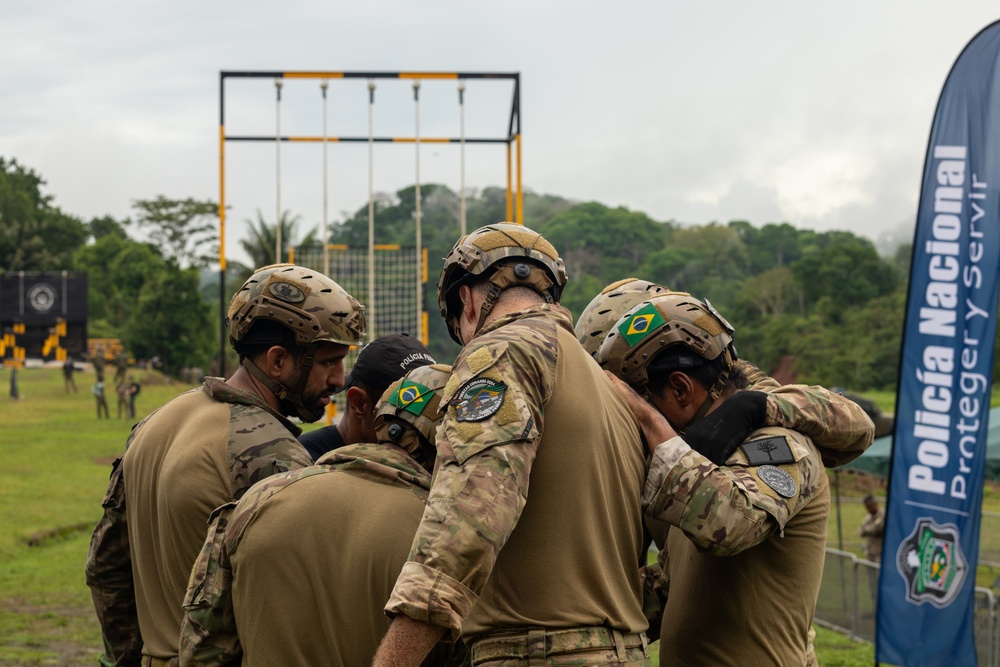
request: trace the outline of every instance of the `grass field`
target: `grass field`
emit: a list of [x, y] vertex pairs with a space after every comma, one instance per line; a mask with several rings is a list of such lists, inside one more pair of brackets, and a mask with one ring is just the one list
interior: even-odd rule
[[[101, 652], [100, 634], [84, 578], [84, 565], [90, 534], [100, 515], [100, 503], [106, 487], [111, 461], [122, 453], [132, 421], [114, 418], [116, 405], [109, 401], [113, 419], [96, 420], [94, 400], [89, 391], [93, 373], [77, 373], [78, 394], [65, 394], [60, 369], [31, 369], [19, 371], [22, 400], [7, 399], [10, 370], [0, 370], [0, 386], [5, 390], [0, 400], [0, 516], [4, 517], [0, 540], [0, 665], [95, 665]], [[851, 667], [873, 664], [873, 646], [853, 641], [818, 627], [817, 652], [823, 667]], [[137, 400], [137, 420], [188, 387], [177, 383], [167, 383], [157, 374], [133, 371], [144, 387]], [[854, 540], [862, 516], [859, 502], [843, 504], [844, 534]], [[846, 491], [858, 496], [864, 490], [854, 481]]]

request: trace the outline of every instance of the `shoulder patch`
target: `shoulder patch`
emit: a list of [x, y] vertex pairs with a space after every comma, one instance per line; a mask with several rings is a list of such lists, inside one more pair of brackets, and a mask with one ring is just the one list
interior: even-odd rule
[[745, 442], [739, 446], [747, 457], [749, 465], [753, 466], [772, 465], [777, 465], [796, 462], [787, 440], [784, 436], [773, 436], [766, 438]]
[[757, 473], [760, 479], [780, 495], [786, 498], [791, 498], [795, 496], [797, 492], [797, 486], [793, 478], [787, 471], [772, 465], [762, 465], [757, 469]]
[[476, 422], [485, 420], [498, 412], [503, 404], [507, 388], [504, 382], [482, 377], [470, 380], [459, 388], [450, 403], [456, 410], [456, 422]]
[[466, 357], [465, 361], [469, 368], [474, 373], [478, 373], [479, 371], [493, 363], [494, 359], [488, 346], [482, 346], [477, 349]]

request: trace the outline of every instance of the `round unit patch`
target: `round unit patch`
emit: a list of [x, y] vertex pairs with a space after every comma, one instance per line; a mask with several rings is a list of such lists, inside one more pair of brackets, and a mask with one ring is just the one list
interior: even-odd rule
[[797, 486], [791, 475], [783, 469], [770, 465], [762, 465], [757, 468], [758, 477], [780, 495], [787, 498], [795, 497], [797, 491]]
[[298, 303], [304, 301], [306, 296], [300, 288], [292, 284], [284, 282], [273, 282], [266, 287], [272, 295], [281, 300], [290, 303]]
[[486, 378], [477, 378], [468, 382], [459, 389], [450, 404], [456, 408], [456, 420], [460, 422], [476, 422], [485, 420], [499, 411], [503, 403], [507, 386], [501, 381], [496, 381]]

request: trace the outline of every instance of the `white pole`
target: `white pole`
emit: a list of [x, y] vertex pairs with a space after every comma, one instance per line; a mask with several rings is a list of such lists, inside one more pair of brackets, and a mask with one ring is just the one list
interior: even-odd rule
[[459, 95], [460, 115], [460, 217], [460, 232], [463, 237], [466, 233], [466, 200], [465, 177], [465, 130], [464, 97], [465, 85], [464, 81], [460, 81], [458, 88]]
[[373, 178], [373, 109], [376, 84], [370, 80], [368, 86], [369, 92], [368, 127], [369, 131], [368, 150], [368, 191], [369, 196], [368, 211], [368, 230], [369, 234], [368, 253], [368, 302], [367, 306], [368, 338], [370, 343], [375, 339], [376, 325], [375, 315], [374, 242], [374, 213]]
[[327, 80], [323, 80], [320, 87], [322, 92], [323, 102], [323, 185], [322, 232], [321, 245], [323, 256], [323, 271], [324, 275], [329, 276], [330, 272], [329, 261], [329, 256], [326, 248], [328, 241], [328, 143], [327, 120], [327, 90], [329, 85]]
[[283, 262], [281, 253], [282, 241], [281, 218], [281, 189], [280, 166], [280, 114], [281, 90], [283, 83], [280, 79], [275, 79], [276, 95], [276, 205], [276, 219], [275, 262], [279, 263]]
[[422, 278], [423, 274], [422, 257], [421, 216], [420, 158], [420, 127], [419, 98], [420, 80], [414, 80], [413, 85], [415, 108], [415, 200], [416, 226], [416, 336], [419, 340], [424, 341], [424, 334], [422, 324]]

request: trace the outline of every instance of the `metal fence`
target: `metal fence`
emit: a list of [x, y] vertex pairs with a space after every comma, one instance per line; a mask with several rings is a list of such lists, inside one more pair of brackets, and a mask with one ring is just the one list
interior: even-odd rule
[[[815, 618], [817, 624], [839, 631], [855, 639], [875, 642], [875, 611], [879, 565], [861, 558], [852, 553], [827, 548], [822, 582]], [[997, 598], [989, 588], [976, 587], [974, 617], [976, 646], [979, 665], [986, 667], [1000, 667], [1000, 611]]]

